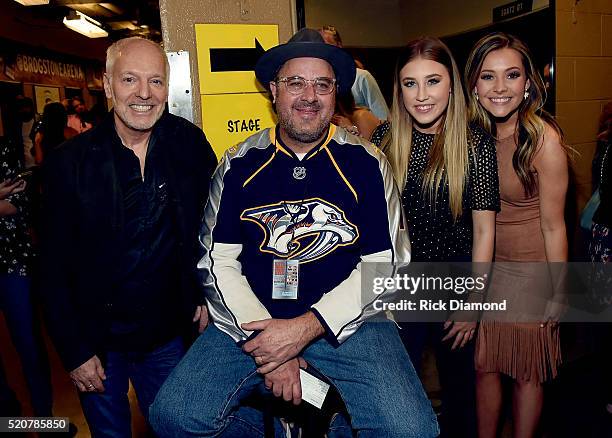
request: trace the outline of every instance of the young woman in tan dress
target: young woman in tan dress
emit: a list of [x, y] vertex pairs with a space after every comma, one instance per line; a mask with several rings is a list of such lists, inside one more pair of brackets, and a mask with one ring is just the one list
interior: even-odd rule
[[[567, 262], [567, 242], [564, 218], [564, 209], [568, 180], [568, 157], [559, 126], [542, 108], [545, 97], [545, 89], [542, 79], [533, 64], [528, 48], [513, 36], [501, 33], [494, 33], [482, 38], [472, 50], [467, 63], [465, 76], [471, 119], [493, 135], [496, 141], [501, 207], [496, 219], [495, 262]], [[513, 379], [513, 437], [533, 437], [538, 425], [543, 403], [543, 382], [556, 376], [561, 360], [558, 327], [554, 321], [538, 323], [510, 323], [483, 321], [478, 331], [476, 352], [478, 429], [480, 438], [496, 437], [502, 403], [501, 374], [509, 376]], [[520, 278], [504, 291], [511, 293], [522, 280], [524, 294], [538, 293], [539, 284]]]

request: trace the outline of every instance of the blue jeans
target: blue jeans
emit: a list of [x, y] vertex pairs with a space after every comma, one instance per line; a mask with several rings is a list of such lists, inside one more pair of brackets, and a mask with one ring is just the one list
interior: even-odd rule
[[148, 410], [158, 391], [172, 370], [179, 362], [184, 353], [184, 346], [181, 338], [176, 338], [168, 343], [150, 352], [108, 352], [103, 363], [106, 379], [103, 383], [106, 391], [99, 393], [80, 393], [82, 408], [93, 437], [131, 437], [131, 423], [128, 393], [129, 385], [127, 381], [131, 381], [136, 393], [141, 412], [147, 418]]
[[52, 393], [50, 371], [47, 354], [40, 333], [39, 320], [35, 316], [31, 295], [31, 284], [29, 278], [15, 274], [0, 274], [0, 308], [4, 313], [5, 318], [12, 341], [20, 359], [23, 372], [30, 394], [33, 410], [35, 416], [52, 416]]
[[[322, 338], [305, 349], [303, 356], [308, 363], [331, 381], [343, 399], [351, 419], [351, 425], [360, 437], [428, 438], [438, 435], [437, 421], [425, 393], [393, 324], [389, 322], [369, 322], [336, 349]], [[244, 353], [230, 337], [211, 325], [197, 340], [163, 386], [150, 410], [150, 421], [153, 428], [161, 437], [193, 436], [206, 437], [250, 437], [263, 436], [263, 425], [254, 410], [242, 408], [241, 401], [263, 388], [263, 377], [257, 373], [253, 359]]]

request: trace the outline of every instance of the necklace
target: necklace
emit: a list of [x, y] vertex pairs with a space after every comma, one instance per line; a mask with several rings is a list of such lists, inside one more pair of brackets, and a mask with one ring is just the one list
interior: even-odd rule
[[515, 131], [512, 132], [512, 133], [506, 136], [501, 138], [497, 137], [495, 137], [495, 139], [497, 142], [501, 142], [506, 140], [510, 138], [515, 136]]

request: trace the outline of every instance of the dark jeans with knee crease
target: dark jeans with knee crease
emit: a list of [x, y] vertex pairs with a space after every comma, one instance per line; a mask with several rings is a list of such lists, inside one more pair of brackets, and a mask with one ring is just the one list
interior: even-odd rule
[[149, 407], [153, 401], [159, 389], [184, 354], [184, 346], [182, 338], [178, 337], [173, 340], [161, 346], [150, 352], [107, 352], [104, 362], [104, 366], [106, 378], [103, 382], [106, 391], [99, 393], [81, 393], [80, 397], [83, 410], [93, 437], [124, 438], [131, 438], [131, 417], [128, 397], [129, 381], [133, 385], [138, 401], [140, 409], [147, 421]]

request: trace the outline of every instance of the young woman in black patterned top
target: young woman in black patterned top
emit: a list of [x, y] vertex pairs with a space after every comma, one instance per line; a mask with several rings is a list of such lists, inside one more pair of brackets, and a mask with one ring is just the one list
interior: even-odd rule
[[[403, 192], [403, 204], [407, 219], [412, 248], [412, 261], [419, 262], [491, 262], [493, 253], [495, 225], [495, 215], [499, 208], [499, 197], [495, 148], [493, 140], [483, 130], [468, 127], [465, 101], [459, 74], [449, 49], [437, 38], [425, 37], [410, 42], [398, 58], [395, 71], [394, 95], [391, 119], [391, 141], [385, 150], [394, 171], [396, 181]], [[444, 323], [413, 323], [404, 325], [404, 342], [417, 369], [427, 337], [433, 336], [442, 388], [442, 435], [474, 437], [476, 433], [474, 379], [473, 343], [468, 342], [474, 337], [476, 322], [448, 321]]]

